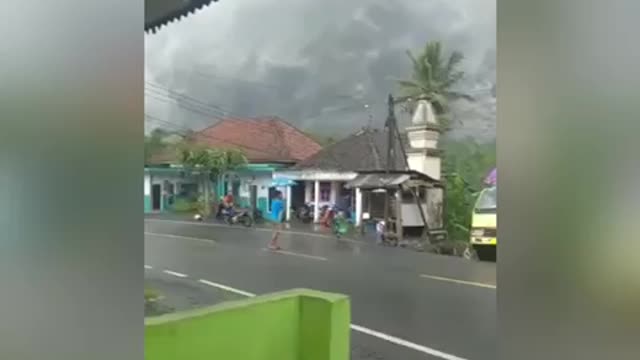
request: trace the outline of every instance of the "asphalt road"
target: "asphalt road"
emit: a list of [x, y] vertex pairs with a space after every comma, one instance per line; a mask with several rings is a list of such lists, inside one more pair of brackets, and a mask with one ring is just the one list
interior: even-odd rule
[[300, 287], [347, 294], [352, 300], [352, 359], [409, 360], [415, 359], [476, 360], [492, 360], [497, 357], [496, 340], [496, 263], [473, 262], [458, 258], [412, 252], [408, 250], [382, 247], [358, 241], [340, 241], [327, 237], [284, 232], [281, 243], [286, 252], [274, 253], [264, 250], [271, 234], [267, 229], [250, 229], [195, 223], [149, 219], [145, 223], [145, 260], [147, 277], [169, 281], [180, 281], [198, 289], [191, 295], [196, 303], [207, 303], [224, 297], [203, 295], [198, 301], [203, 285], [200, 278], [217, 285], [210, 290], [216, 293], [226, 286], [230, 288], [230, 293], [260, 294]]

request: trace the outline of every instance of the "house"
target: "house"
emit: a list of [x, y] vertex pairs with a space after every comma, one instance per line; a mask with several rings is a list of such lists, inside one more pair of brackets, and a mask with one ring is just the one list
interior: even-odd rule
[[[384, 170], [386, 165], [386, 151], [387, 131], [365, 128], [323, 149], [314, 155], [298, 163], [293, 167], [276, 172], [275, 177], [286, 178], [299, 182], [292, 187], [292, 203], [309, 203], [318, 198], [317, 204], [319, 208], [325, 205], [334, 204], [341, 198], [352, 196], [352, 191], [344, 188], [345, 184], [358, 176], [358, 170]], [[396, 169], [406, 169], [406, 163], [401, 155], [396, 154]], [[319, 211], [314, 211], [315, 221], [318, 221]]]
[[[298, 189], [292, 192], [292, 201], [313, 202], [315, 208], [313, 220], [318, 221], [320, 207], [326, 204], [335, 204], [340, 198], [349, 197], [354, 212], [356, 225], [360, 224], [364, 208], [371, 213], [380, 208], [385, 196], [371, 191], [376, 188], [370, 184], [383, 181], [401, 181], [407, 191], [401, 199], [404, 216], [403, 221], [404, 226], [423, 227], [424, 223], [409, 187], [414, 188], [414, 193], [419, 195], [423, 212], [428, 214], [427, 221], [431, 228], [440, 228], [442, 224], [443, 189], [440, 183], [440, 156], [437, 146], [439, 131], [433, 110], [428, 102], [422, 100], [417, 107], [411, 125], [400, 139], [394, 137], [393, 142], [394, 148], [392, 166], [387, 168], [388, 131], [368, 128], [362, 129], [348, 137], [327, 147], [290, 168], [276, 171], [274, 177], [286, 178], [299, 182]], [[365, 187], [371, 193], [365, 200], [362, 196], [362, 191]], [[392, 179], [386, 174], [387, 170], [395, 174], [396, 178]]]
[[[273, 185], [273, 173], [290, 167], [323, 149], [317, 142], [287, 122], [277, 117], [263, 117], [246, 119], [232, 118], [224, 119], [209, 127], [194, 133], [191, 137], [192, 142], [212, 148], [241, 150], [247, 158], [248, 164], [232, 171], [227, 172], [212, 180], [211, 189], [216, 196], [220, 197], [231, 191], [241, 207], [257, 208], [267, 215], [270, 211], [270, 205], [276, 189]], [[175, 151], [154, 155], [145, 169], [145, 211], [163, 211], [170, 208], [172, 197], [176, 194], [198, 193], [203, 192], [195, 178], [184, 172], [177, 160]]]

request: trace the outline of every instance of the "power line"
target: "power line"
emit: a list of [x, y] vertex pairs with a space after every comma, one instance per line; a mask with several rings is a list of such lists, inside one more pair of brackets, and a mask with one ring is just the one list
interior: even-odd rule
[[320, 111], [316, 113], [309, 116], [304, 117], [302, 120], [306, 120], [315, 119], [331, 113], [345, 111], [354, 108], [361, 107], [364, 109], [366, 109], [365, 105], [369, 105], [372, 103], [367, 103], [369, 104], [359, 104], [347, 105], [334, 109], [326, 111]]
[[180, 100], [162, 93], [153, 89], [145, 89], [145, 96], [165, 103], [172, 104], [185, 109], [186, 110], [193, 110], [195, 109], [201, 113], [217, 115], [225, 116], [227, 113], [214, 108], [208, 107], [194, 103], [179, 101]]
[[220, 114], [210, 112], [210, 110], [203, 109], [183, 104], [177, 103], [165, 97], [159, 96], [156, 94], [144, 94], [149, 99], [153, 99], [165, 103], [169, 104], [176, 105], [180, 108], [199, 115], [203, 116], [208, 119], [221, 119]]
[[188, 95], [177, 92], [162, 86], [149, 83], [151, 87], [145, 87], [145, 91], [150, 91], [144, 95], [146, 95], [152, 98], [168, 103], [173, 103], [187, 110], [203, 115], [217, 118], [226, 117], [233, 114], [231, 112], [219, 106], [205, 103]]
[[[334, 97], [337, 98], [348, 99], [357, 102], [356, 104], [345, 105], [333, 110], [325, 111], [320, 110], [320, 111], [301, 117], [301, 121], [314, 119], [334, 112], [343, 111], [362, 106], [377, 104], [382, 104], [382, 102], [373, 102], [358, 98], [351, 94], [347, 94], [335, 93]], [[193, 74], [198, 74], [198, 76], [223, 79], [249, 84], [253, 86], [258, 86], [269, 89], [283, 89], [283, 86], [264, 82], [262, 81], [251, 81], [228, 76], [223, 76], [195, 69], [190, 72]], [[197, 104], [207, 107], [214, 107], [218, 111], [222, 111], [226, 114], [224, 116], [230, 115], [242, 118], [245, 117], [233, 113], [233, 112], [218, 105], [209, 104], [182, 93], [179, 93], [169, 89], [161, 85], [147, 82], [150, 86], [158, 87], [165, 91], [169, 92], [182, 99], [187, 99]], [[188, 70], [182, 67], [182, 70], [186, 71]], [[176, 104], [180, 106], [182, 104], [178, 103]]]
[[226, 113], [231, 113], [233, 112], [219, 105], [202, 101], [184, 93], [178, 92], [167, 87], [150, 81], [144, 82], [151, 87], [155, 91], [161, 90], [166, 92], [171, 95], [175, 99], [190, 101], [201, 106], [214, 109], [221, 112]]
[[[218, 119], [229, 116], [240, 118], [246, 118], [246, 116], [242, 116], [228, 111], [223, 112], [217, 109], [225, 109], [218, 106], [214, 108], [207, 107], [212, 106], [185, 94], [178, 93], [166, 88], [162, 89], [176, 94], [183, 99], [187, 99], [193, 103], [170, 101], [177, 99], [174, 97], [169, 97], [164, 94], [159, 92], [157, 88], [147, 89], [151, 91], [146, 95], [151, 98], [166, 103], [175, 104], [184, 109], [201, 115]], [[314, 119], [322, 116], [336, 112], [339, 112], [360, 107], [366, 108], [367, 105], [376, 104], [371, 102], [367, 103], [363, 103], [353, 104], [342, 106], [335, 109], [313, 113], [309, 116], [305, 116], [301, 118], [302, 121]], [[194, 106], [195, 103], [198, 106]]]

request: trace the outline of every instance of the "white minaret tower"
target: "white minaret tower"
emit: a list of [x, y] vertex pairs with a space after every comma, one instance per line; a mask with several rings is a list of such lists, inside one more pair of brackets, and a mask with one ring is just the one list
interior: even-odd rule
[[441, 161], [437, 147], [440, 132], [436, 116], [432, 106], [427, 100], [420, 100], [412, 117], [412, 126], [407, 127], [408, 140], [409, 144], [407, 151], [408, 164], [410, 169], [423, 173], [437, 180], [441, 180]]

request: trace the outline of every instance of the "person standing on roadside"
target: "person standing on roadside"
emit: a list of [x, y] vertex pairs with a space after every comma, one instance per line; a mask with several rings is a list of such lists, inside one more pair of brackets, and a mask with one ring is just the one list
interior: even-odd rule
[[284, 203], [282, 197], [282, 193], [279, 191], [277, 191], [271, 205], [271, 215], [270, 219], [272, 223], [273, 227], [272, 237], [268, 247], [271, 250], [279, 250], [281, 249], [278, 243], [278, 238], [282, 229], [283, 218], [284, 214]]

